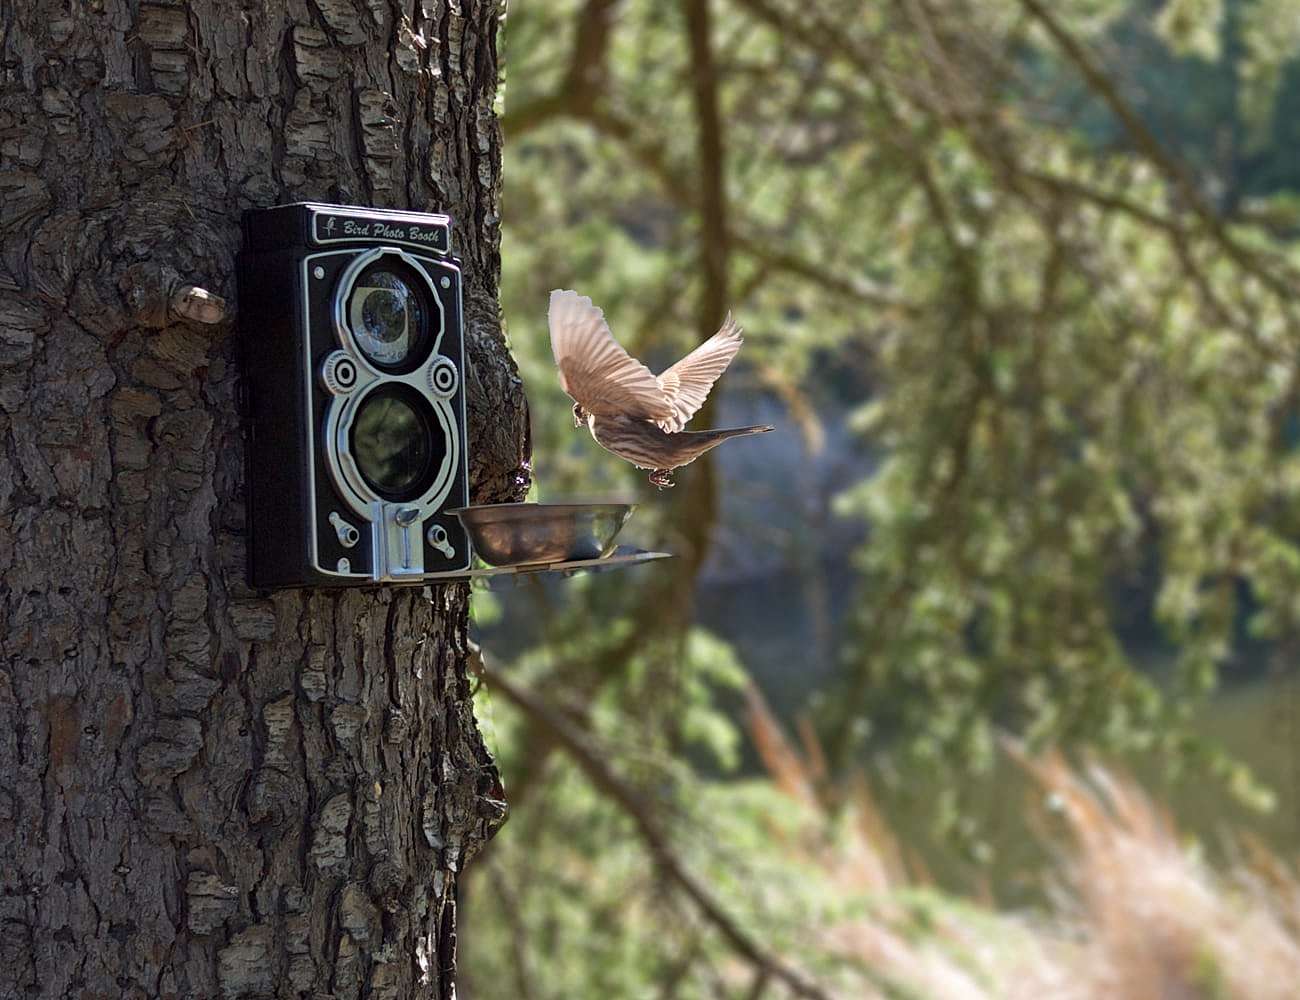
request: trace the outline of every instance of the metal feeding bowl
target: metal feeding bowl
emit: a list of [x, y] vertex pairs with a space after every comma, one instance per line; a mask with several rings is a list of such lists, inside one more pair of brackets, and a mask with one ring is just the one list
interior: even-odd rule
[[635, 509], [635, 504], [563, 504], [505, 503], [473, 506], [453, 510], [467, 530], [476, 554], [491, 566], [507, 566], [558, 563], [603, 558], [613, 550], [615, 537]]

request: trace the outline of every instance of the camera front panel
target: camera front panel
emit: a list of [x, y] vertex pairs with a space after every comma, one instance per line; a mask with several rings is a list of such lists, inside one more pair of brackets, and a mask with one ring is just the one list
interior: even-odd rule
[[[466, 505], [463, 372], [459, 268], [447, 261], [422, 257], [401, 248], [383, 247], [365, 251], [334, 250], [308, 255], [303, 261], [304, 308], [310, 334], [304, 344], [304, 369], [312, 407], [310, 428], [316, 529], [311, 561], [318, 572], [347, 579], [397, 580], [469, 568], [468, 544], [458, 519], [442, 512]], [[358, 551], [364, 533], [369, 544]]]
[[[246, 379], [263, 404], [250, 407], [250, 576], [255, 586], [348, 585], [383, 582], [414, 583], [470, 568], [469, 538], [451, 510], [468, 504], [461, 272], [453, 257], [428, 245], [450, 226], [445, 217], [322, 206], [288, 206], [245, 217], [246, 243], [254, 249], [241, 258], [241, 287], [257, 305], [285, 285], [274, 277], [288, 267], [297, 308], [279, 310], [279, 322], [259, 323], [240, 306], [245, 341]], [[286, 208], [302, 210], [298, 231], [305, 237], [288, 254], [267, 246], [267, 231], [292, 239], [295, 228], [282, 216]], [[267, 342], [287, 336], [266, 327], [286, 327], [296, 349], [293, 365]], [[284, 420], [296, 408], [299, 420]], [[281, 494], [297, 492], [296, 502]]]

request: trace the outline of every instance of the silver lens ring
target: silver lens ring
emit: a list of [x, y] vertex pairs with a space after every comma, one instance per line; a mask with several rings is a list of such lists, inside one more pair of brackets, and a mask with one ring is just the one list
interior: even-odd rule
[[414, 375], [419, 379], [441, 341], [445, 321], [443, 305], [423, 261], [397, 248], [381, 247], [355, 256], [341, 274], [334, 293], [333, 321], [340, 343], [365, 371], [384, 377]]

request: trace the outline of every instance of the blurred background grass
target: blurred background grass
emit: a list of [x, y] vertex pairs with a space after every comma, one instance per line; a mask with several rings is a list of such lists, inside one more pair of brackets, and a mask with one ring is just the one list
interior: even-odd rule
[[[673, 562], [560, 582], [531, 581], [475, 595], [487, 673], [476, 703], [505, 778], [513, 816], [464, 883], [465, 997], [1048, 996], [1280, 996], [1238, 976], [1221, 921], [1269, 928], [1271, 974], [1297, 983], [1295, 888], [1272, 862], [1300, 845], [1300, 694], [1294, 665], [1300, 616], [1299, 287], [1300, 0], [672, 0], [560, 0], [511, 5], [504, 32], [503, 313], [531, 405], [536, 499], [634, 498], [643, 503], [623, 539], [677, 553]], [[722, 447], [661, 494], [573, 427], [550, 360], [544, 305], [556, 286], [591, 295], [631, 352], [660, 368], [712, 333], [729, 307], [746, 329], [746, 346], [694, 426], [772, 422], [779, 432]], [[1151, 967], [1121, 949], [1124, 900], [1097, 897], [1166, 890], [1142, 941]], [[1089, 799], [1087, 776], [1114, 794], [1060, 826], [1034, 819]], [[1137, 776], [1180, 825], [1114, 774], [1084, 764], [1090, 752]], [[1164, 890], [1117, 876], [1146, 866], [1171, 873]], [[999, 748], [1008, 736], [1047, 766], [1019, 764]]]

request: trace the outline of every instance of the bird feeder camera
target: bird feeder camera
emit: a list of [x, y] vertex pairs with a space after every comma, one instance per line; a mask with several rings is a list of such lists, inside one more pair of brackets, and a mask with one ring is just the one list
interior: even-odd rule
[[253, 587], [342, 586], [386, 582], [417, 583], [443, 576], [464, 575], [472, 558], [465, 530], [451, 511], [468, 504], [461, 271], [450, 251], [449, 217], [317, 204], [295, 204], [244, 213], [244, 248], [239, 261], [240, 322], [248, 416], [249, 576]]

